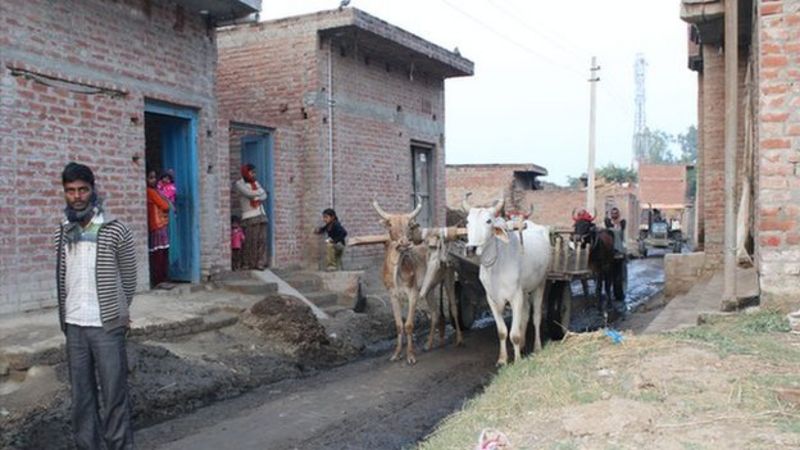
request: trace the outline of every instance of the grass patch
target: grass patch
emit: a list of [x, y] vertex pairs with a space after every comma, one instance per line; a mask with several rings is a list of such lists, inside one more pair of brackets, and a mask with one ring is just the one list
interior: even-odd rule
[[713, 318], [710, 322], [703, 325], [682, 330], [671, 334], [675, 339], [698, 341], [711, 345], [721, 356], [725, 357], [733, 354], [746, 355], [756, 355], [774, 361], [787, 361], [800, 362], [800, 349], [788, 347], [774, 335], [790, 331], [790, 326], [786, 317], [779, 313], [771, 311], [760, 311], [755, 313], [726, 317]]
[[[548, 344], [542, 352], [501, 370], [482, 395], [469, 401], [462, 411], [448, 417], [418, 448], [428, 450], [473, 448], [482, 429], [505, 431], [514, 446], [556, 449], [582, 448], [584, 441], [566, 431], [564, 417], [581, 408], [599, 408], [598, 420], [602, 419], [605, 404], [598, 401], [614, 398], [634, 403], [633, 408], [654, 408], [659, 417], [648, 425], [633, 425], [632, 436], [614, 436], [624, 449], [646, 444], [655, 432], [687, 449], [705, 448], [707, 435], [689, 436], [692, 429], [719, 428], [719, 443], [724, 446], [727, 439], [742, 439], [739, 444], [766, 436], [768, 448], [772, 433], [782, 433], [781, 442], [795, 442], [800, 448], [800, 411], [778, 402], [775, 388], [800, 387], [800, 345], [788, 332], [788, 321], [778, 313], [764, 312], [716, 318], [703, 325], [664, 335], [646, 336], [626, 336], [624, 344], [614, 345], [600, 332], [577, 335], [563, 341]], [[710, 354], [708, 348], [722, 359]]]

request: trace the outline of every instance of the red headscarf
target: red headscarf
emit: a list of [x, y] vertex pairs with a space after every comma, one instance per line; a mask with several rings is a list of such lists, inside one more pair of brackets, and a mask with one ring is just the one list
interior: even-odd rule
[[[256, 179], [251, 175], [251, 171], [248, 166], [248, 164], [242, 164], [240, 171], [243, 179], [250, 184], [251, 188], [255, 191], [259, 188]], [[256, 208], [261, 204], [261, 201], [257, 199], [251, 199], [250, 202], [251, 207]]]
[[581, 209], [575, 216], [574, 218], [573, 218], [575, 222], [584, 221], [593, 222], [595, 218], [587, 211], [585, 209]]

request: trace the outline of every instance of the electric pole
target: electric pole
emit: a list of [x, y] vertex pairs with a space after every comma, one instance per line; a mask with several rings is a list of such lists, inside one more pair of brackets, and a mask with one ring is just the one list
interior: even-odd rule
[[647, 63], [642, 53], [637, 53], [634, 67], [635, 81], [635, 113], [634, 124], [633, 147], [632, 168], [638, 171], [638, 166], [647, 153], [646, 119], [645, 98], [645, 75]]
[[600, 69], [596, 62], [596, 57], [593, 56], [591, 60], [590, 77], [588, 81], [590, 82], [590, 111], [589, 134], [589, 152], [587, 177], [588, 175], [586, 208], [590, 213], [595, 214], [595, 141], [596, 113], [596, 84], [600, 79], [597, 73]]

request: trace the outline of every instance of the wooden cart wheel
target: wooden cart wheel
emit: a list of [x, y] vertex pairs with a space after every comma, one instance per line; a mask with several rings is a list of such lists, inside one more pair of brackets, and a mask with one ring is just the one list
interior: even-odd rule
[[558, 328], [560, 332], [560, 338], [563, 338], [566, 333], [569, 329], [571, 317], [572, 302], [571, 283], [569, 282], [563, 282], [562, 286], [560, 308], [561, 315], [560, 316], [560, 324]]
[[[469, 330], [474, 322], [475, 320], [475, 306], [472, 298], [468, 294], [468, 290], [458, 280], [455, 284], [455, 291], [459, 309], [458, 314], [459, 325], [462, 330]], [[455, 326], [454, 319], [451, 314], [451, 322], [453, 326]]]

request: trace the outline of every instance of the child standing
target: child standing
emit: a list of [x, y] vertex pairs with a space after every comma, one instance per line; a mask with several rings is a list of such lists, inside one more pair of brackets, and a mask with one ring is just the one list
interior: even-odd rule
[[327, 234], [326, 245], [326, 270], [331, 271], [342, 270], [342, 258], [345, 247], [345, 239], [348, 233], [339, 221], [335, 211], [329, 207], [322, 212], [322, 218], [325, 225], [315, 230], [316, 234]]
[[174, 205], [176, 198], [177, 190], [174, 181], [174, 173], [171, 169], [167, 169], [160, 174], [160, 178], [158, 182], [158, 191]]
[[234, 215], [231, 219], [231, 239], [232, 261], [232, 269], [235, 271], [241, 269], [242, 263], [242, 257], [241, 250], [245, 239], [245, 235], [240, 223], [240, 218]]

